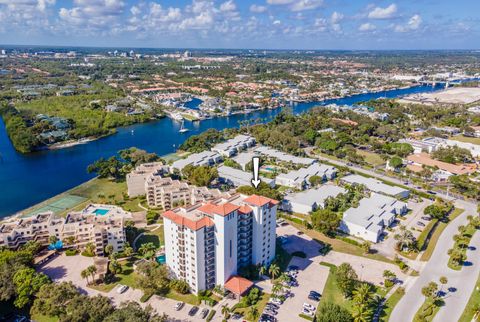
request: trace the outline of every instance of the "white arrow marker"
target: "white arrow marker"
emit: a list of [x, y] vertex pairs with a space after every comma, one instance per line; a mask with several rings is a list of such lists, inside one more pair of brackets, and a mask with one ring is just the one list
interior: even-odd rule
[[254, 157], [252, 158], [253, 166], [253, 177], [251, 181], [252, 185], [256, 188], [257, 188], [261, 181], [259, 179], [259, 157]]

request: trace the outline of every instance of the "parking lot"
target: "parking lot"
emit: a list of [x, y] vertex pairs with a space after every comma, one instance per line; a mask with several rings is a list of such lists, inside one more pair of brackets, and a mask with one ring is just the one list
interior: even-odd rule
[[322, 293], [329, 273], [329, 268], [318, 264], [318, 261], [314, 261], [297, 257], [293, 257], [290, 263], [291, 266], [298, 266], [298, 273], [297, 277], [298, 287], [293, 287], [289, 290], [295, 295], [292, 297], [288, 297], [283, 304], [279, 306], [277, 317], [278, 321], [297, 321], [302, 319], [298, 316], [302, 311], [302, 307], [305, 302], [317, 308], [318, 302], [308, 299], [309, 292], [312, 290]]

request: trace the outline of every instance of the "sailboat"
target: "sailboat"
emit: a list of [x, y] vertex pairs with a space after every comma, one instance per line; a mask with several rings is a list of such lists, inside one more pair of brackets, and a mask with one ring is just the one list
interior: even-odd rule
[[189, 131], [190, 130], [184, 127], [184, 122], [182, 119], [181, 127], [179, 131], [180, 133], [184, 133]]

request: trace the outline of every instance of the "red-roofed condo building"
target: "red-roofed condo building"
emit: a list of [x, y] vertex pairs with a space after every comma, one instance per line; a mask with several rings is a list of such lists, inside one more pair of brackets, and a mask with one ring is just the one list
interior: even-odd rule
[[192, 206], [176, 208], [163, 213], [164, 223], [166, 263], [177, 278], [187, 281], [194, 293], [200, 290], [213, 288], [217, 285], [224, 285], [231, 277], [236, 275], [239, 268], [251, 264], [268, 265], [275, 258], [276, 222], [277, 201], [264, 197], [254, 195], [248, 196], [237, 194], [229, 198], [220, 198], [206, 202], [199, 203]]

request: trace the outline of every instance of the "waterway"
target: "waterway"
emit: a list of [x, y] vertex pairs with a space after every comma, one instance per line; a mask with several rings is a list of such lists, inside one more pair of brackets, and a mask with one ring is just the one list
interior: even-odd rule
[[[260, 111], [248, 114], [242, 114], [205, 120], [201, 122], [192, 122], [186, 121], [184, 126], [191, 130], [182, 134], [178, 132], [181, 124], [168, 118], [164, 118], [158, 121], [145, 124], [139, 124], [119, 129], [116, 134], [87, 143], [57, 150], [47, 150], [25, 155], [16, 152], [11, 143], [6, 133], [4, 123], [0, 120], [0, 217], [10, 215], [78, 185], [94, 177], [86, 172], [86, 166], [102, 157], [110, 157], [120, 150], [133, 146], [162, 155], [174, 152], [183, 141], [190, 136], [200, 133], [210, 128], [220, 129], [238, 127], [240, 121], [248, 119], [256, 119], [269, 120], [279, 113], [278, 109]], [[385, 97], [390, 98], [395, 98], [415, 93], [430, 92], [440, 90], [443, 86], [419, 86], [382, 92], [362, 94], [319, 102], [298, 103], [292, 105], [294, 113], [301, 113], [315, 106], [335, 103], [341, 105], [353, 105], [359, 102]]]

